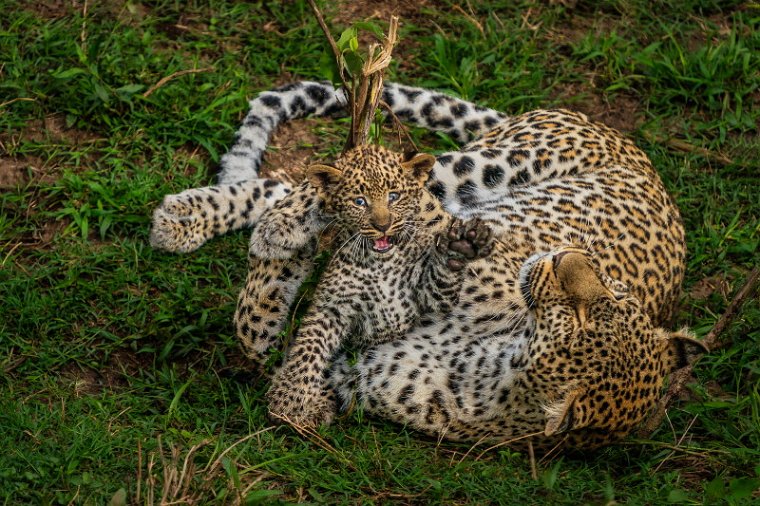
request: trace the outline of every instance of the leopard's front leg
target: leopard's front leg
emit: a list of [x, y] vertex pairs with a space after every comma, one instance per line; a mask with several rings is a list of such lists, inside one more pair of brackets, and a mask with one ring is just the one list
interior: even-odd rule
[[441, 233], [437, 239], [437, 245], [431, 255], [431, 261], [426, 264], [426, 269], [418, 296], [421, 306], [443, 313], [451, 311], [458, 301], [464, 270], [468, 263], [489, 255], [493, 246], [493, 234], [488, 224], [481, 220], [477, 219], [466, 221], [454, 219], [446, 230]]
[[249, 253], [256, 257], [272, 259], [284, 259], [291, 258], [317, 237], [326, 225], [327, 221], [322, 211], [322, 201], [312, 186], [306, 181], [297, 187], [288, 195], [279, 201], [270, 209], [261, 216], [253, 229], [249, 245]]
[[186, 190], [178, 194], [166, 195], [161, 205], [154, 210], [150, 241], [153, 248], [174, 252], [191, 252], [203, 245], [207, 240], [230, 231], [252, 226], [264, 212], [290, 193], [292, 189], [291, 185], [269, 179], [254, 179], [235, 183]]
[[274, 421], [303, 426], [314, 427], [331, 422], [337, 410], [336, 402], [332, 391], [328, 388], [325, 376], [330, 360], [339, 347], [345, 323], [344, 316], [338, 317], [335, 312], [316, 312], [310, 313], [304, 320], [292, 348], [288, 351], [284, 365], [275, 375], [270, 388], [266, 395], [269, 406], [269, 415]]
[[313, 260], [316, 245], [314, 241], [286, 260], [253, 257], [249, 256], [249, 269], [246, 283], [239, 296], [234, 318], [234, 322], [238, 338], [244, 352], [257, 368], [264, 371], [272, 349], [282, 349], [282, 330], [286, 327], [289, 309], [293, 306], [299, 289], [306, 278], [315, 269]]

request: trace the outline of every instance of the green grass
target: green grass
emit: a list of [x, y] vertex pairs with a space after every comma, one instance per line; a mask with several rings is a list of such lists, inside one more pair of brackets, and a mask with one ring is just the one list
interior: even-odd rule
[[[750, 504], [760, 496], [760, 303], [750, 299], [722, 337], [732, 344], [701, 359], [691, 399], [678, 402], [651, 440], [633, 440], [594, 453], [553, 456], [537, 462], [538, 479], [532, 479], [529, 457], [509, 450], [432, 441], [406, 429], [355, 414], [306, 438], [289, 428], [268, 426], [262, 396], [267, 384], [247, 372], [230, 325], [237, 293], [245, 277], [246, 233], [218, 238], [191, 255], [179, 256], [153, 251], [147, 244], [151, 211], [164, 194], [211, 182], [216, 162], [229, 145], [252, 94], [292, 78], [318, 78], [322, 37], [304, 2], [241, 4], [233, 1], [185, 2], [90, 2], [85, 15], [82, 3], [1, 1], [0, 27], [0, 176], [12, 174], [13, 182], [0, 190], [0, 496], [5, 504], [112, 504], [170, 501], [273, 503], [528, 504]], [[446, 0], [406, 6], [393, 79], [438, 88], [514, 113], [538, 107], [569, 105], [627, 131], [649, 153], [684, 213], [689, 251], [687, 279], [676, 326], [687, 325], [704, 337], [760, 257], [760, 6], [755, 2], [614, 0], [563, 5], [495, 0], [480, 3], [465, 15]], [[346, 124], [320, 122], [312, 131], [334, 145]], [[447, 139], [423, 134], [418, 140], [429, 150], [445, 149]], [[200, 71], [176, 76], [143, 98], [163, 77], [192, 68]], [[692, 146], [683, 152], [672, 138]]]

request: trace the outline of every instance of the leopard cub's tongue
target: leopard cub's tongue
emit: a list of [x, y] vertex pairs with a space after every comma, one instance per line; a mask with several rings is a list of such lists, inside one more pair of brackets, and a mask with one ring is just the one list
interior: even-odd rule
[[388, 237], [384, 236], [382, 237], [374, 240], [374, 249], [381, 252], [384, 251], [388, 250], [391, 246], [391, 244]]

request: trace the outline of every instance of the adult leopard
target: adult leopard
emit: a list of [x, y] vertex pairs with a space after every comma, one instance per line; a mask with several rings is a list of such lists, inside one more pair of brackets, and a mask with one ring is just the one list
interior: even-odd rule
[[659, 396], [664, 376], [694, 360], [705, 348], [685, 331], [671, 333], [652, 325], [639, 300], [621, 285], [603, 277], [586, 249], [561, 247], [548, 253], [532, 255], [519, 269], [519, 284], [527, 307], [524, 323], [505, 335], [503, 321], [488, 318], [477, 323], [455, 318], [442, 321], [428, 317], [402, 339], [368, 348], [352, 366], [344, 353], [336, 360], [328, 381], [344, 407], [359, 402], [368, 414], [389, 419], [436, 437], [464, 441], [494, 440], [520, 446], [528, 441], [545, 448], [559, 444], [579, 448], [595, 448], [623, 438], [636, 427]]
[[[606, 126], [591, 122], [583, 115], [563, 110], [537, 111], [513, 117], [435, 92], [387, 83], [383, 97], [398, 118], [448, 134], [461, 142], [476, 138], [459, 151], [438, 155], [426, 184], [448, 213], [465, 220], [477, 218], [489, 223], [500, 239], [492, 254], [471, 264], [451, 312], [437, 334], [447, 344], [496, 336], [506, 344], [531, 331], [528, 309], [517, 282], [520, 266], [536, 252], [548, 252], [568, 244], [581, 246], [593, 254], [594, 265], [606, 282], [627, 285], [655, 325], [667, 318], [682, 281], [685, 249], [679, 213], [646, 156], [626, 138]], [[293, 190], [284, 183], [258, 179], [258, 166], [269, 135], [280, 121], [309, 114], [335, 115], [341, 111], [346, 97], [328, 84], [306, 82], [266, 92], [251, 102], [251, 109], [231, 151], [223, 158], [218, 187], [190, 190], [167, 198], [154, 214], [153, 245], [176, 251], [190, 251], [212, 236], [239, 227], [256, 224], [251, 243], [251, 269], [235, 315], [240, 340], [251, 359], [262, 360], [270, 347], [279, 345], [277, 339], [285, 313], [304, 277], [308, 274], [316, 236], [329, 220], [324, 197], [308, 182]], [[289, 394], [277, 387], [270, 396], [278, 414], [311, 424], [329, 419], [329, 398], [313, 412], [297, 398], [278, 402]], [[622, 395], [641, 397], [614, 437], [629, 430], [657, 396], [648, 385], [645, 394], [635, 385]], [[432, 376], [445, 384], [456, 371], [443, 367]], [[660, 359], [656, 355], [641, 353], [645, 370]], [[315, 392], [321, 389], [325, 379], [314, 380], [313, 374], [307, 381]], [[291, 362], [304, 352], [298, 343], [288, 356]], [[431, 432], [445, 433], [449, 426], [433, 424]], [[403, 342], [407, 329], [400, 329], [395, 337]], [[319, 341], [308, 340], [308, 347], [319, 346]], [[659, 382], [667, 370], [658, 368]], [[593, 402], [579, 409], [594, 410]], [[388, 303], [379, 296], [376, 305]], [[568, 393], [559, 383], [558, 391]]]

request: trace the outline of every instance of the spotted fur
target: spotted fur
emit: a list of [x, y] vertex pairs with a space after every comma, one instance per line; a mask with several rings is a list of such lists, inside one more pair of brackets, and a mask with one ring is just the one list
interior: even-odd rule
[[[627, 286], [651, 326], [667, 320], [683, 279], [685, 248], [680, 216], [645, 154], [615, 130], [589, 120], [582, 114], [561, 110], [537, 111], [513, 117], [434, 92], [389, 83], [383, 97], [398, 118], [447, 133], [461, 141], [471, 141], [460, 150], [438, 155], [425, 185], [425, 193], [437, 198], [424, 201], [440, 205], [441, 227], [431, 231], [430, 237], [445, 237], [452, 219], [484, 222], [497, 239], [484, 258], [470, 259], [457, 280], [458, 293], [447, 298], [450, 308], [433, 310], [434, 318], [423, 317], [433, 304], [416, 300], [409, 310], [385, 314], [398, 294], [378, 289], [377, 273], [395, 280], [429, 264], [423, 256], [402, 256], [382, 269], [340, 271], [321, 280], [311, 309], [268, 395], [272, 413], [312, 425], [333, 416], [333, 395], [324, 391], [326, 378], [322, 374], [331, 355], [348, 333], [372, 337], [371, 342], [396, 340], [370, 349], [349, 375], [339, 366], [331, 379], [344, 400], [349, 397], [342, 385], [354, 385], [364, 401], [399, 391], [394, 408], [368, 409], [429, 432], [464, 439], [476, 439], [485, 433], [506, 436], [517, 431], [496, 431], [481, 418], [453, 433], [450, 425], [457, 413], [430, 417], [428, 424], [418, 423], [413, 408], [404, 416], [400, 407], [439, 405], [442, 398], [457, 399], [455, 376], [467, 381], [477, 398], [485, 380], [506, 370], [498, 367], [487, 373], [486, 362], [508, 353], [519, 339], [529, 340], [537, 312], [529, 311], [518, 282], [521, 267], [536, 253], [547, 253], [572, 244], [587, 251], [598, 277], [610, 286]], [[270, 349], [283, 346], [278, 339], [285, 314], [300, 283], [308, 273], [317, 237], [337, 214], [328, 210], [327, 193], [318, 191], [313, 179], [294, 189], [270, 184], [269, 189], [288, 193], [283, 197], [268, 196], [260, 207], [269, 209], [244, 223], [232, 220], [237, 212], [217, 213], [204, 221], [211, 227], [184, 234], [187, 216], [173, 210], [174, 202], [194, 200], [201, 188], [168, 197], [154, 215], [153, 244], [167, 249], [188, 250], [216, 234], [212, 223], [229, 223], [227, 229], [255, 223], [250, 246], [250, 273], [234, 316], [239, 338], [248, 356], [257, 362], [265, 359]], [[279, 121], [307, 114], [336, 114], [344, 99], [342, 93], [321, 83], [302, 83], [258, 96], [235, 145], [222, 161], [221, 181], [263, 186], [256, 173], [265, 140]], [[611, 441], [628, 431], [653, 400], [650, 390], [657, 388], [668, 368], [651, 366], [657, 371], [654, 385], [630, 384], [620, 395], [644, 398], [635, 408], [623, 403], [619, 430], [608, 430]], [[535, 428], [569, 399], [570, 393], [542, 411], [518, 395], [499, 405], [500, 396], [483, 399], [474, 409], [494, 413], [525, 408], [534, 413], [520, 429]], [[335, 298], [328, 286], [354, 286], [358, 318], [341, 319], [345, 298]], [[374, 167], [396, 167], [403, 163], [397, 154], [372, 148], [364, 155]], [[411, 343], [417, 365], [404, 366], [389, 349]], [[415, 385], [424, 370], [435, 390], [417, 395]], [[653, 364], [663, 349], [649, 346], [639, 353]], [[583, 385], [602, 385], [605, 375], [619, 372], [604, 370]], [[222, 211], [229, 199], [222, 185], [215, 201]], [[494, 343], [471, 365], [480, 343]], [[426, 294], [429, 286], [403, 296], [400, 301]], [[461, 359], [431, 361], [445, 351]], [[547, 383], [564, 392], [564, 383], [546, 376]], [[437, 250], [428, 241], [421, 250], [433, 255]], [[511, 368], [514, 374], [526, 367], [522, 360]], [[358, 179], [369, 166], [347, 163], [363, 170], [355, 173]], [[448, 267], [447, 276], [457, 272], [448, 262], [435, 264]], [[390, 191], [367, 180], [368, 188]], [[348, 377], [370, 378], [363, 384]], [[645, 326], [642, 319], [634, 319], [632, 324]], [[334, 243], [341, 259], [341, 243]], [[370, 365], [372, 356], [384, 357]], [[344, 198], [356, 196], [334, 192]]]

